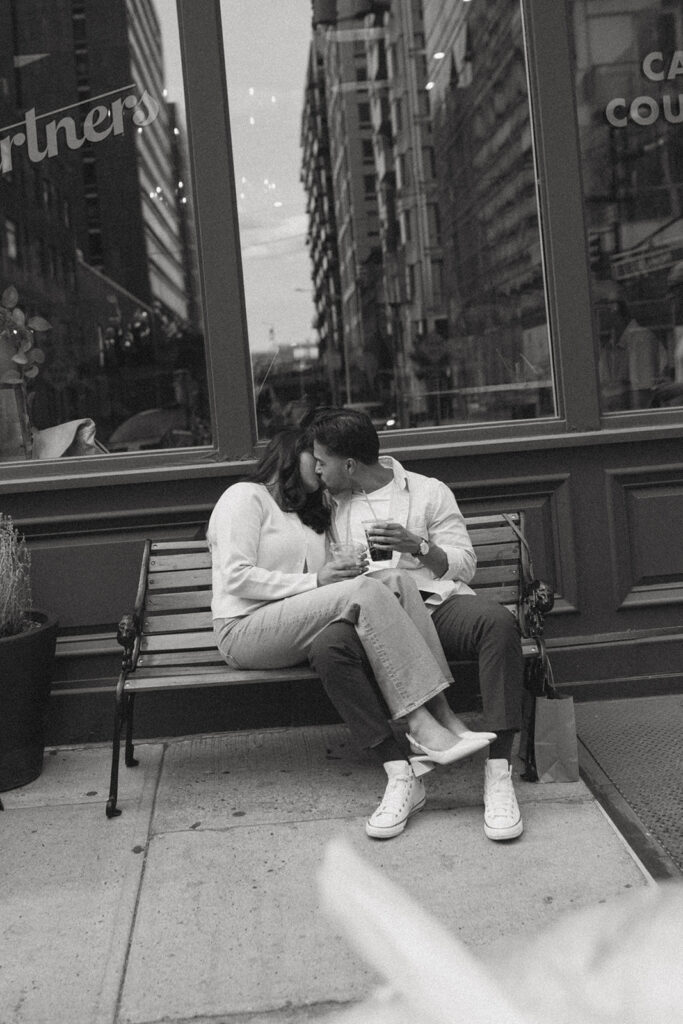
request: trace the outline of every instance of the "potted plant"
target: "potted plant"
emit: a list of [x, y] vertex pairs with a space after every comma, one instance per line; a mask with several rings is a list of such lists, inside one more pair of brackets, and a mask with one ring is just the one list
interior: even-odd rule
[[0, 513], [0, 792], [26, 784], [36, 778], [42, 770], [44, 746], [44, 721], [52, 679], [58, 623], [54, 618], [32, 607], [30, 572], [30, 554], [24, 538], [19, 533], [10, 517]]
[[0, 297], [0, 459], [33, 458], [33, 429], [31, 421], [27, 387], [27, 382], [35, 378], [45, 357], [43, 351], [35, 345], [34, 334], [49, 331], [51, 324], [40, 316], [28, 318], [18, 304], [19, 300], [17, 289], [11, 285], [5, 289]]

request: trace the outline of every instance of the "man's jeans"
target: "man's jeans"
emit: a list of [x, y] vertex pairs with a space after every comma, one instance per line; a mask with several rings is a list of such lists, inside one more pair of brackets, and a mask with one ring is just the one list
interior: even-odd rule
[[468, 595], [453, 595], [434, 610], [432, 619], [447, 658], [452, 661], [472, 660], [478, 663], [479, 685], [482, 699], [484, 728], [498, 733], [507, 730], [518, 731], [521, 726], [524, 663], [521, 646], [519, 626], [515, 617], [499, 603], [483, 597]]
[[[431, 618], [423, 603], [415, 582], [405, 573], [388, 570], [382, 573], [382, 582], [364, 575], [266, 604], [238, 620], [213, 620], [218, 648], [230, 667], [253, 669], [282, 668], [298, 664], [308, 659], [313, 645], [324, 628], [335, 622], [351, 623], [393, 719], [400, 718], [419, 707], [448, 686], [452, 678]], [[365, 677], [364, 688], [371, 693], [371, 682]]]

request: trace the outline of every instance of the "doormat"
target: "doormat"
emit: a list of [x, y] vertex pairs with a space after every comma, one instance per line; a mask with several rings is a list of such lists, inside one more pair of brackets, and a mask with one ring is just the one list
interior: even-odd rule
[[673, 695], [580, 703], [575, 707], [582, 777], [649, 872], [657, 879], [683, 876], [683, 695]]

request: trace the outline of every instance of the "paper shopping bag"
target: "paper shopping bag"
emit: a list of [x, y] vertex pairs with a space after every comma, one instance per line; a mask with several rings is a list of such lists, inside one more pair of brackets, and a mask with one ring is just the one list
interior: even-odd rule
[[573, 697], [558, 696], [549, 697], [536, 697], [535, 713], [534, 746], [536, 770], [539, 783], [557, 782], [575, 782], [579, 780], [578, 750]]

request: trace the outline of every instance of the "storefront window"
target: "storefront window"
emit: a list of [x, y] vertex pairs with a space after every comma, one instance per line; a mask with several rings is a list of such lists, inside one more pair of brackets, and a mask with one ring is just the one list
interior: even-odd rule
[[573, 0], [572, 9], [576, 86], [601, 397], [603, 412], [683, 405], [683, 69], [683, 8], [671, 0]]
[[284, 423], [298, 422], [312, 405], [334, 403], [366, 409], [380, 430], [535, 419], [556, 416], [520, 0], [404, 0], [290, 0], [221, 0], [247, 309], [259, 434], [265, 436]]
[[0, 255], [0, 460], [40, 459], [211, 444], [191, 183], [189, 173], [177, 16], [171, 0], [0, 0], [0, 221], [4, 226]]

